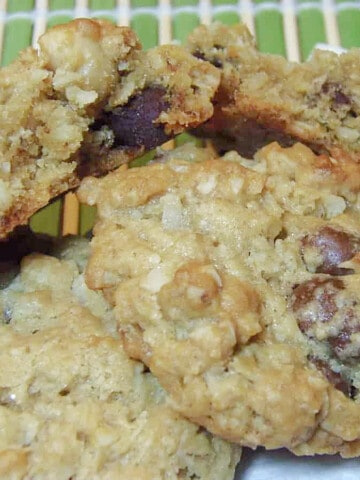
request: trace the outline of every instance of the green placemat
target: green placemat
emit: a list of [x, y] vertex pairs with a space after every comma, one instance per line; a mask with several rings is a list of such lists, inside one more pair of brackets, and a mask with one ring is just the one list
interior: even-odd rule
[[360, 9], [357, 7], [352, 8], [351, 5], [347, 4], [347, 8], [343, 10], [340, 10], [337, 16], [340, 36], [342, 46], [346, 48], [356, 47], [360, 47]]
[[[12, 0], [8, 2], [7, 9], [7, 13], [12, 14], [12, 17], [5, 24], [3, 36], [3, 48], [1, 60], [1, 65], [6, 65], [14, 59], [20, 50], [31, 44], [33, 25], [31, 19], [21, 18], [21, 13], [27, 13], [32, 11], [34, 7], [34, 0]], [[13, 14], [19, 14], [18, 18]]]

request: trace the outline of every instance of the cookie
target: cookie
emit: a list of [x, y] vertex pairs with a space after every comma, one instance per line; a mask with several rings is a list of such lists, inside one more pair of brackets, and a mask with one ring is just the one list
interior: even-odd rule
[[0, 374], [0, 477], [16, 479], [127, 479], [221, 479], [232, 480], [240, 452], [239, 448], [211, 435], [182, 417], [171, 408], [161, 387], [141, 363], [129, 359], [116, 332], [112, 310], [100, 292], [92, 292], [85, 286], [83, 271], [88, 253], [88, 241], [84, 239], [67, 239], [64, 243], [54, 246], [54, 255], [32, 254], [22, 260], [20, 273], [8, 286], [0, 291], [0, 356], [3, 367]]
[[340, 55], [324, 50], [316, 50], [311, 59], [303, 63], [293, 63], [280, 56], [262, 53], [257, 50], [254, 39], [244, 25], [227, 26], [216, 23], [209, 26], [200, 26], [189, 37], [189, 47], [194, 56], [209, 61], [221, 71], [222, 75], [221, 85], [215, 100], [215, 113], [212, 119], [199, 129], [198, 134], [214, 139], [219, 150], [226, 151], [234, 148], [242, 155], [251, 158], [258, 148], [275, 140], [283, 146], [289, 146], [298, 141], [305, 143], [318, 153], [326, 153], [336, 158], [348, 157], [360, 161], [360, 110], [359, 95], [360, 77], [358, 73], [360, 66], [360, 49], [353, 49]]
[[187, 127], [194, 126], [209, 118], [213, 111], [211, 99], [219, 83], [219, 73], [213, 66], [196, 59], [179, 46], [161, 46], [145, 52], [141, 50], [137, 37], [129, 28], [116, 26], [104, 20], [78, 19], [48, 30], [39, 40], [39, 51], [29, 47], [10, 65], [0, 70], [0, 162], [0, 239], [17, 225], [26, 223], [34, 212], [48, 203], [50, 199], [76, 186], [84, 175], [92, 174], [100, 175], [121, 164], [129, 161], [177, 134]]
[[263, 446], [269, 449], [284, 447], [298, 454], [337, 453], [349, 458], [360, 454], [360, 359], [359, 264], [360, 229], [359, 212], [360, 171], [356, 162], [316, 155], [301, 143], [285, 149], [274, 142], [259, 151], [250, 162], [233, 151], [220, 158], [204, 158], [204, 150], [192, 147], [192, 154], [176, 150], [157, 162], [141, 168], [129, 169], [124, 166], [102, 179], [84, 178], [78, 192], [80, 201], [97, 206], [98, 213], [85, 280], [91, 289], [103, 292], [113, 307], [119, 328], [129, 354], [147, 365], [167, 391], [178, 411], [223, 438], [253, 448]]

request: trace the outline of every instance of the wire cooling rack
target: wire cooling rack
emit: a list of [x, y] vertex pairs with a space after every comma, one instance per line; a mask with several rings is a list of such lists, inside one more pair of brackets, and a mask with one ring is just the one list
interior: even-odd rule
[[[281, 1], [219, 0], [173, 0], [130, 0], [0, 0], [0, 56], [1, 66], [10, 63], [21, 49], [36, 42], [39, 36], [49, 27], [77, 17], [95, 17], [106, 18], [116, 23], [131, 26], [139, 36], [144, 48], [149, 48], [158, 44], [174, 41], [183, 42], [196, 25], [217, 20], [227, 24], [243, 21], [256, 37], [259, 49], [265, 52], [281, 54], [294, 61], [305, 60], [316, 44], [326, 43], [336, 47], [341, 46], [347, 48], [360, 45], [360, 2], [339, 0], [299, 1], [285, 0]], [[56, 201], [35, 215], [31, 221], [33, 229], [56, 235], [71, 233], [84, 233], [91, 228], [95, 212], [88, 207], [79, 206], [74, 195], [70, 193], [63, 199]]]

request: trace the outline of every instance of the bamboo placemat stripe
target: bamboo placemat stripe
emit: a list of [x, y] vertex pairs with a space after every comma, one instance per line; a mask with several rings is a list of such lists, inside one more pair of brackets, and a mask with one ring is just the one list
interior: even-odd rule
[[253, 2], [250, 0], [244, 0], [241, 2], [240, 19], [240, 20], [246, 24], [253, 35], [256, 36], [255, 23], [255, 16]]
[[[248, 0], [231, 1], [225, 2], [221, 0], [201, 0], [197, 2], [193, 1], [169, 0], [170, 14], [174, 15], [180, 12], [193, 11], [200, 17], [205, 19], [204, 15], [210, 18], [229, 12], [237, 13], [245, 21], [246, 14], [253, 16], [266, 9], [276, 9], [280, 12], [290, 8], [289, 4], [293, 4], [293, 9], [296, 13], [303, 9], [319, 7], [323, 12], [328, 9], [334, 12], [337, 16], [341, 13], [346, 12], [350, 13], [359, 12], [360, 8], [360, 0], [345, 1], [319, 0], [292, 0], [278, 1], [256, 0], [252, 1]], [[110, 15], [114, 18], [124, 11], [129, 10], [131, 16], [141, 13], [150, 13], [159, 17], [164, 13], [160, 1], [131, 0], [81, 0], [48, 0], [47, 17], [60, 13], [72, 16], [82, 14], [97, 16], [103, 14]], [[1, 0], [0, 5], [0, 11], [2, 15], [6, 15], [6, 19], [17, 18], [33, 19], [35, 13], [32, 8], [27, 6], [34, 4], [34, 0]]]
[[[35, 42], [38, 37], [47, 27], [66, 22], [75, 17], [85, 16], [107, 18], [119, 24], [130, 25], [137, 33], [145, 49], [160, 43], [166, 43], [172, 41], [183, 42], [190, 31], [201, 22], [207, 23], [216, 19], [230, 25], [240, 20], [246, 23], [256, 37], [259, 49], [266, 52], [282, 54], [293, 60], [306, 59], [316, 43], [328, 43], [335, 46], [341, 45], [347, 48], [360, 45], [360, 1], [337, 0], [280, 0], [276, 1], [258, 0], [199, 0], [29, 0], [0, 0], [0, 55], [1, 65], [6, 65], [16, 57], [18, 51]], [[79, 206], [74, 195], [69, 193], [64, 200], [58, 200], [34, 216], [31, 222], [34, 229], [54, 234], [75, 233], [79, 231], [84, 234], [92, 225], [95, 212], [90, 207]], [[192, 137], [183, 134], [175, 143], [180, 144]], [[139, 160], [134, 164], [141, 164], [153, 154], [149, 153], [144, 159]], [[174, 141], [167, 146], [174, 146]]]
[[[80, 208], [79, 203], [74, 193], [70, 192], [64, 196], [62, 212], [61, 221], [61, 232], [63, 236], [70, 234], [76, 234], [79, 232], [80, 212]], [[87, 0], [76, 0], [75, 4], [74, 15], [76, 17], [84, 17], [88, 16], [88, 7]]]
[[[118, 16], [115, 20], [117, 24], [128, 26], [130, 23], [130, 1], [128, 0], [124, 0], [121, 2], [118, 0], [117, 3], [118, 7], [120, 11]], [[101, 1], [102, 6], [103, 5], [102, 0], [99, 0]], [[122, 8], [120, 9], [121, 5], [122, 3]]]
[[[0, 64], [2, 59], [3, 43], [5, 20], [4, 16], [3, 15], [0, 19]], [[0, 12], [5, 12], [7, 7], [7, 0], [0, 0]]]
[[285, 42], [286, 50], [286, 54], [287, 58], [291, 61], [300, 61], [299, 35], [298, 37], [297, 21], [295, 3], [293, 0], [285, 0], [282, 2], [283, 18], [283, 23]]
[[341, 42], [339, 30], [337, 20], [335, 4], [332, 0], [322, 0], [322, 8], [324, 12], [324, 17], [326, 37], [326, 41], [330, 44], [334, 46], [339, 46]]
[[32, 45], [35, 46], [37, 45], [37, 41], [40, 35], [41, 35], [45, 32], [46, 28], [47, 16], [48, 4], [47, 0], [36, 0], [35, 5], [35, 13], [33, 26], [32, 39]]

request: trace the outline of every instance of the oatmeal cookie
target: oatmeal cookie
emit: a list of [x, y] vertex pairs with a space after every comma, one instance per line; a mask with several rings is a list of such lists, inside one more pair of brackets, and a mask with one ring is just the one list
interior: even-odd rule
[[0, 290], [0, 358], [4, 367], [0, 373], [0, 479], [95, 479], [152, 480], [173, 479], [232, 480], [240, 450], [184, 419], [169, 406], [165, 394], [153, 376], [138, 362], [129, 359], [115, 330], [112, 310], [100, 292], [90, 291], [85, 285], [83, 272], [88, 252], [88, 242], [84, 239], [68, 239], [66, 243], [55, 247], [56, 257], [42, 254], [32, 254], [22, 260], [20, 273], [7, 287]]
[[102, 179], [84, 178], [78, 193], [80, 200], [99, 208], [86, 275], [87, 286], [96, 291], [102, 291], [114, 308], [119, 330], [129, 354], [147, 365], [170, 395], [176, 409], [194, 421], [226, 439], [254, 448], [261, 445], [269, 449], [285, 447], [298, 454], [336, 453], [348, 458], [360, 454], [360, 270], [359, 165], [355, 162], [316, 155], [301, 143], [285, 149], [274, 142], [260, 150], [250, 162], [232, 151], [221, 158], [204, 159], [204, 152], [194, 147], [182, 157], [180, 151], [168, 152], [165, 160], [135, 169], [121, 168]]
[[289, 146], [298, 141], [305, 143], [318, 153], [327, 153], [336, 158], [347, 157], [360, 161], [360, 58], [360, 49], [354, 49], [340, 55], [324, 50], [315, 51], [311, 59], [303, 63], [293, 63], [280, 56], [262, 53], [257, 50], [254, 39], [243, 24], [230, 27], [216, 23], [209, 26], [200, 26], [189, 36], [189, 47], [194, 56], [207, 60], [217, 67], [222, 73], [221, 85], [214, 102], [215, 110], [213, 118], [198, 130], [198, 134], [212, 137], [220, 150], [227, 151], [233, 148], [250, 159], [259, 147], [276, 140], [284, 146]]
[[80, 178], [87, 174], [100, 175], [158, 145], [188, 127], [194, 127], [211, 116], [213, 111], [211, 99], [218, 85], [220, 74], [213, 66], [195, 58], [179, 46], [162, 46], [143, 52], [136, 36], [128, 27], [119, 27], [102, 20], [78, 19], [48, 30], [39, 40], [39, 49], [29, 48], [21, 53], [14, 62], [0, 71], [0, 239], [17, 225], [26, 223], [31, 214], [48, 203], [50, 199], [78, 185]]

